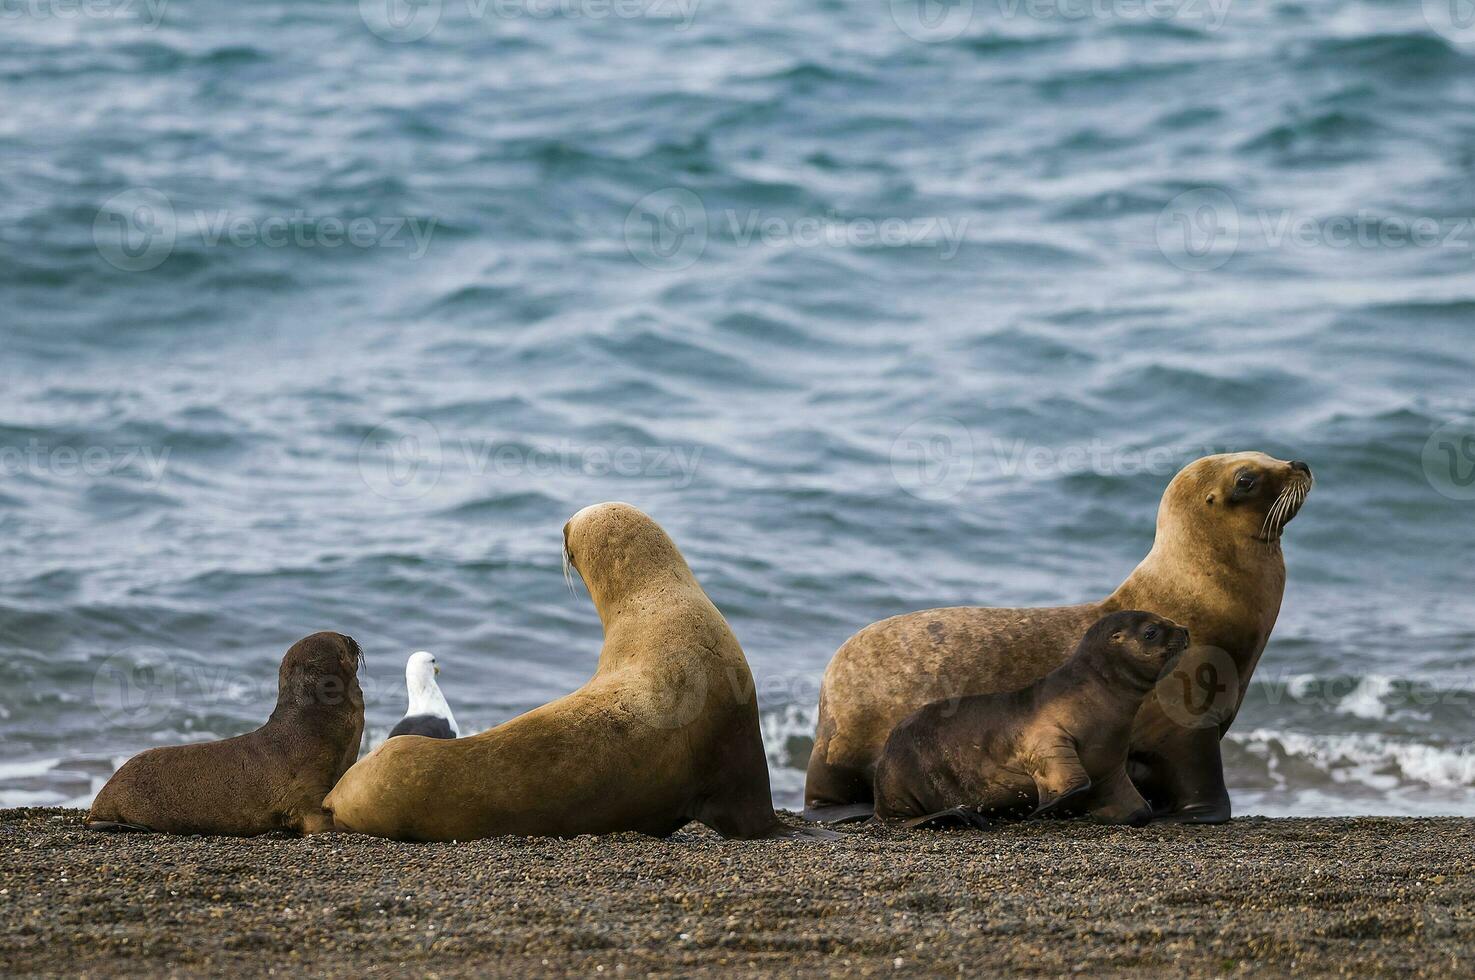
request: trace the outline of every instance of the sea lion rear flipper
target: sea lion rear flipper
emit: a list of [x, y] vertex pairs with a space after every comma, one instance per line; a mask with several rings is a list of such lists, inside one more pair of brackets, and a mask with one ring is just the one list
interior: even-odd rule
[[843, 839], [844, 835], [821, 828], [814, 828], [808, 827], [798, 828], [779, 825], [757, 839], [789, 839], [804, 840], [813, 842], [838, 840]]
[[1119, 766], [1114, 773], [1093, 789], [1088, 804], [1088, 814], [1093, 820], [1107, 824], [1141, 826], [1149, 822], [1152, 816], [1152, 809], [1127, 775], [1124, 767]]
[[807, 808], [803, 811], [803, 817], [811, 822], [828, 825], [868, 820], [875, 815], [875, 808], [873, 803], [857, 803], [853, 804], [826, 806], [818, 806]]
[[94, 820], [88, 820], [83, 824], [87, 830], [114, 832], [136, 832], [147, 833], [152, 832], [150, 828], [141, 825], [114, 821]]
[[902, 826], [908, 829], [927, 828], [937, 828], [960, 825], [973, 827], [979, 829], [990, 829], [992, 825], [991, 821], [975, 809], [963, 805], [905, 821]]

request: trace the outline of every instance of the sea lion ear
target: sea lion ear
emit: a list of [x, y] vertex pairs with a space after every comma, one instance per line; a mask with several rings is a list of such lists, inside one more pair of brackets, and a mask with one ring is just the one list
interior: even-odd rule
[[1215, 494], [1211, 492], [1206, 498], [1206, 504], [1210, 505], [1212, 506], [1215, 502], [1216, 498]]
[[1110, 640], [1114, 643], [1121, 643], [1124, 635], [1124, 631], [1118, 630], [1111, 634]]

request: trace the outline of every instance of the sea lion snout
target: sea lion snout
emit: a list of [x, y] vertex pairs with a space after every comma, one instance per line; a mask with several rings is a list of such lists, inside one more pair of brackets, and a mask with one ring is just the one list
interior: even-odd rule
[[1308, 464], [1302, 460], [1297, 459], [1289, 461], [1289, 467], [1294, 471], [1303, 474], [1308, 477], [1312, 476], [1312, 471]]

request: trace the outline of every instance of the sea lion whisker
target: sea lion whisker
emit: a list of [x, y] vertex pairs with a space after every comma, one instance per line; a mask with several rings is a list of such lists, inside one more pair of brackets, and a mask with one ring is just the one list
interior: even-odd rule
[[1286, 492], [1284, 488], [1269, 509], [1262, 525], [1260, 536], [1267, 541], [1272, 539], [1282, 526], [1279, 522], [1278, 514], [1282, 509], [1287, 500]]
[[1272, 511], [1273, 523], [1274, 530], [1277, 535], [1282, 531], [1287, 521], [1287, 516], [1291, 503], [1291, 497], [1283, 491]]
[[572, 577], [572, 566], [571, 555], [566, 544], [562, 547], [562, 568], [563, 576], [571, 596], [577, 596]]

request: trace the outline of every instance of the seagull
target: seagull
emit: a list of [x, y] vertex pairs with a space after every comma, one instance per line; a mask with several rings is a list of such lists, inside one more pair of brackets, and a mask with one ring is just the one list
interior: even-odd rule
[[390, 738], [402, 735], [417, 735], [445, 739], [459, 738], [459, 729], [452, 713], [435, 679], [440, 670], [434, 656], [425, 650], [411, 654], [406, 667], [406, 679], [408, 695], [408, 709], [406, 715], [389, 733]]

